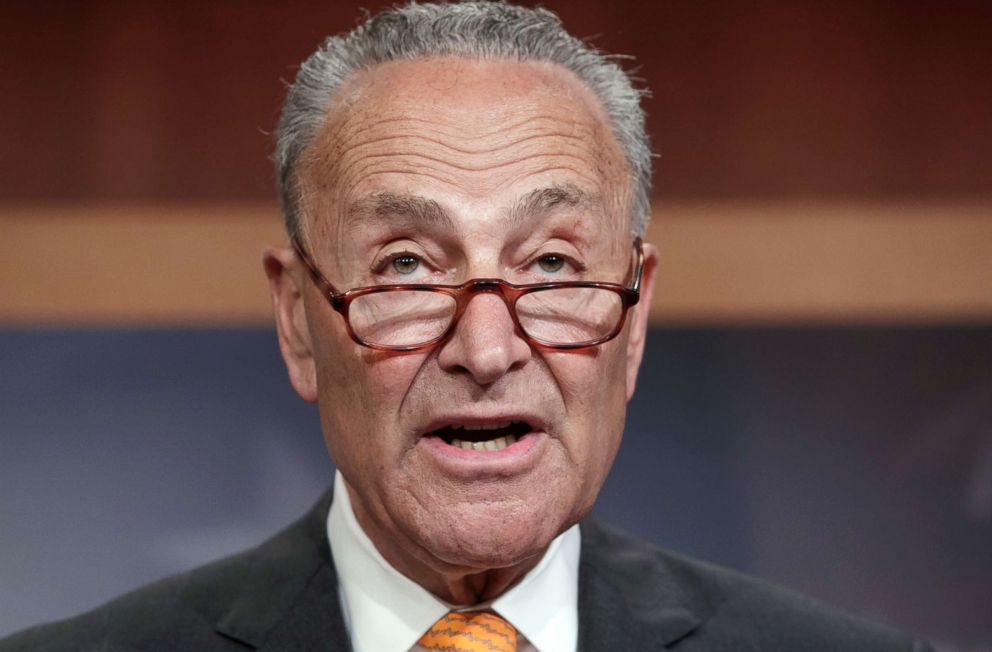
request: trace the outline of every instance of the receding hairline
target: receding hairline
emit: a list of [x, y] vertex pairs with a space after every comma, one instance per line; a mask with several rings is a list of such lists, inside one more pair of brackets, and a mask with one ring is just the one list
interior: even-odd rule
[[[368, 98], [366, 91], [376, 83], [376, 73], [381, 70], [400, 69], [421, 64], [440, 65], [455, 65], [462, 63], [490, 65], [506, 65], [528, 70], [539, 75], [531, 90], [563, 90], [562, 102], [578, 102], [586, 112], [594, 131], [608, 143], [613, 160], [624, 169], [610, 181], [618, 185], [615, 194], [628, 222], [633, 221], [631, 165], [613, 131], [609, 115], [595, 91], [572, 70], [554, 61], [524, 60], [506, 56], [490, 57], [456, 54], [443, 54], [380, 62], [354, 71], [330, 98], [315, 136], [294, 161], [294, 176], [298, 179], [300, 194], [300, 216], [301, 237], [308, 239], [312, 189], [307, 187], [306, 179], [311, 176], [304, 168], [314, 165], [318, 166], [336, 150], [335, 137], [340, 126], [346, 123], [352, 111], [361, 105], [372, 105], [375, 100]], [[594, 194], [581, 190], [574, 183], [556, 182], [548, 185], [561, 200], [567, 197], [581, 197], [584, 203]], [[341, 206], [341, 218], [352, 212], [354, 207]], [[493, 103], [499, 102], [504, 96], [494, 94]], [[381, 196], [399, 197], [392, 193], [377, 193]], [[603, 172], [597, 167], [597, 175]], [[375, 203], [371, 201], [365, 205], [370, 206]]]
[[636, 87], [635, 80], [618, 62], [621, 57], [604, 53], [588, 42], [567, 32], [556, 13], [541, 7], [532, 8], [501, 1], [409, 2], [369, 15], [352, 30], [329, 37], [302, 63], [294, 81], [289, 85], [276, 132], [275, 162], [281, 207], [289, 234], [299, 233], [299, 206], [302, 199], [295, 174], [298, 157], [313, 142], [332, 98], [352, 73], [383, 62], [451, 55], [472, 59], [499, 59], [553, 63], [572, 71], [597, 98], [607, 113], [607, 123], [631, 172], [629, 207], [633, 234], [642, 234], [649, 218], [652, 158], [641, 100], [648, 90]]

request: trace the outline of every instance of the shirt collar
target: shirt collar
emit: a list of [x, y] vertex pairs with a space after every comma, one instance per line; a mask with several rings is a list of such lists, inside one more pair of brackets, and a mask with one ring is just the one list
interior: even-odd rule
[[[356, 652], [407, 652], [428, 629], [448, 611], [458, 608], [444, 602], [393, 568], [382, 556], [357, 522], [343, 477], [337, 472], [332, 504], [327, 519], [328, 538], [339, 582], [339, 596], [346, 625]], [[490, 604], [476, 605], [472, 609], [491, 609], [506, 619], [540, 652], [575, 652], [578, 632], [578, 572], [580, 548], [580, 533], [577, 524], [554, 539], [538, 564], [517, 584]]]

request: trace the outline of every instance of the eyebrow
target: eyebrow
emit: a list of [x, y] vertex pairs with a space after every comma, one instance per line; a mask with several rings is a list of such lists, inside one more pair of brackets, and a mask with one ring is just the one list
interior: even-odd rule
[[[349, 231], [359, 228], [370, 220], [429, 227], [439, 230], [454, 230], [454, 222], [438, 202], [415, 195], [389, 192], [377, 192], [352, 204], [348, 209], [345, 222]], [[542, 217], [560, 207], [590, 206], [595, 203], [593, 196], [571, 184], [554, 184], [547, 187], [536, 189], [521, 197], [503, 214], [511, 229], [530, 219]]]
[[515, 226], [530, 218], [543, 216], [562, 206], [569, 207], [588, 207], [595, 203], [594, 198], [586, 192], [571, 184], [555, 184], [548, 187], [536, 189], [528, 193], [518, 200], [507, 212], [507, 219], [510, 224]]
[[397, 222], [420, 226], [426, 225], [438, 229], [453, 229], [453, 223], [450, 217], [436, 201], [413, 195], [388, 192], [378, 192], [359, 200], [349, 207], [346, 218], [349, 230], [359, 228], [370, 219], [382, 222]]

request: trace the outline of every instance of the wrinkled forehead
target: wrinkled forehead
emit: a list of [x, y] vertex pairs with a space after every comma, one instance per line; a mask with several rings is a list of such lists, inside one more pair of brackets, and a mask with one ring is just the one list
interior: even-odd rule
[[569, 188], [587, 204], [598, 204], [600, 210], [588, 213], [609, 222], [601, 227], [629, 231], [630, 207], [629, 172], [599, 100], [574, 74], [558, 65], [519, 61], [439, 58], [390, 62], [359, 73], [344, 85], [328, 108], [326, 121], [312, 146], [303, 154], [298, 171], [310, 235], [339, 236], [355, 227], [349, 220], [362, 213], [354, 208], [368, 203], [369, 198], [385, 193], [468, 207], [476, 220], [486, 211], [501, 212], [544, 189]]

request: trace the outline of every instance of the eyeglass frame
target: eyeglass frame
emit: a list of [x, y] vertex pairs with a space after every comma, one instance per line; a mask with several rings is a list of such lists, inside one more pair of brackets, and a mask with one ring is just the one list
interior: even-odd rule
[[[556, 281], [528, 284], [514, 284], [502, 279], [490, 278], [471, 279], [461, 284], [392, 284], [360, 287], [340, 292], [324, 275], [298, 238], [291, 237], [291, 244], [300, 260], [304, 263], [312, 280], [333, 309], [342, 316], [349, 336], [359, 345], [375, 350], [391, 352], [415, 352], [432, 348], [449, 337], [454, 331], [470, 300], [478, 293], [490, 293], [499, 295], [506, 306], [516, 331], [529, 345], [548, 350], [566, 350], [573, 351], [595, 347], [614, 339], [624, 327], [629, 309], [638, 303], [644, 263], [643, 243], [640, 237], [635, 238], [633, 244], [637, 257], [631, 286], [606, 282], [576, 281]], [[528, 334], [519, 321], [515, 304], [522, 296], [539, 291], [558, 288], [588, 288], [609, 290], [621, 297], [622, 311], [613, 330], [605, 335], [588, 341], [566, 344], [545, 342]], [[380, 292], [410, 291], [433, 292], [450, 295], [455, 300], [455, 311], [448, 326], [443, 333], [428, 341], [417, 345], [387, 345], [366, 341], [354, 332], [349, 317], [349, 308], [352, 301], [363, 296]]]

